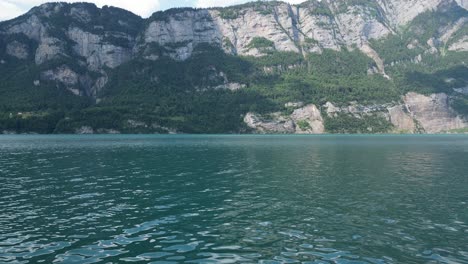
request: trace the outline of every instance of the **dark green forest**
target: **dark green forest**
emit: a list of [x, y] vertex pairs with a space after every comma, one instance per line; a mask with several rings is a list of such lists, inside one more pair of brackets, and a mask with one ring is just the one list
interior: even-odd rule
[[[74, 133], [77, 128], [88, 125], [97, 131], [113, 129], [125, 133], [167, 133], [173, 131], [188, 133], [246, 133], [251, 132], [242, 121], [247, 111], [262, 114], [292, 111], [284, 105], [289, 102], [312, 103], [320, 107], [329, 101], [340, 107], [356, 101], [363, 105], [398, 102], [402, 95], [410, 91], [426, 94], [443, 92], [453, 96], [452, 107], [462, 115], [468, 115], [468, 97], [454, 92], [453, 88], [466, 87], [468, 82], [468, 69], [465, 64], [468, 58], [468, 52], [453, 52], [442, 47], [439, 53], [424, 52], [428, 47], [420, 45], [413, 49], [405, 48], [416, 39], [421, 43], [438, 34], [437, 28], [466, 15], [466, 10], [461, 8], [449, 13], [432, 11], [424, 13], [397, 34], [370, 43], [384, 60], [389, 80], [379, 73], [369, 74], [368, 70], [376, 67], [375, 62], [356, 48], [342, 47], [341, 51], [323, 49], [322, 53], [309, 53], [279, 52], [274, 49], [274, 43], [264, 38], [253, 38], [249, 46], [262, 51], [265, 55], [260, 57], [238, 56], [225, 53], [221, 47], [201, 44], [196, 47], [191, 57], [184, 61], [176, 61], [164, 55], [167, 48], [154, 44], [149, 46], [135, 58], [114, 69], [106, 69], [109, 81], [97, 95], [98, 101], [88, 96], [77, 96], [55, 82], [41, 80], [41, 72], [65, 64], [78, 73], [86, 73], [87, 69], [69, 57], [56, 58], [38, 67], [31, 56], [25, 60], [20, 60], [6, 54], [6, 44], [13, 39], [26, 43], [30, 50], [35, 50], [38, 44], [21, 34], [0, 37], [0, 78], [0, 131], [10, 131], [20, 133]], [[361, 119], [343, 115], [335, 118], [325, 118], [325, 129], [331, 133], [384, 133], [392, 130], [389, 122], [376, 115]], [[117, 23], [111, 19], [117, 15], [130, 15], [108, 7], [96, 15], [106, 29]], [[60, 33], [59, 28], [69, 26], [66, 18], [56, 17], [53, 22], [57, 27], [57, 37]], [[223, 16], [234, 18], [238, 15], [240, 8], [221, 9]], [[241, 84], [243, 88], [236, 90], [222, 89], [226, 82]], [[157, 12], [149, 19], [167, 19], [165, 12]], [[146, 53], [159, 55], [159, 60], [144, 60]], [[270, 12], [269, 5], [253, 4], [264, 12]], [[320, 6], [315, 10], [326, 15], [330, 11]], [[136, 35], [136, 28], [130, 27], [122, 29]], [[100, 73], [87, 73], [94, 79], [100, 77]], [[141, 26], [137, 18], [131, 17], [137, 26]], [[122, 39], [110, 39], [123, 45]], [[420, 62], [413, 59], [421, 54]], [[462, 37], [466, 29], [462, 28], [460, 33]], [[40, 79], [40, 86], [34, 85]]]

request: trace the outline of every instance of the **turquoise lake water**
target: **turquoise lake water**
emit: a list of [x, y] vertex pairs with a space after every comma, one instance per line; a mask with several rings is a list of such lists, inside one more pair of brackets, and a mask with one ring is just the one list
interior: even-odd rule
[[0, 263], [468, 263], [468, 136], [192, 136], [186, 135], [164, 136], [117, 136], [0, 136]]

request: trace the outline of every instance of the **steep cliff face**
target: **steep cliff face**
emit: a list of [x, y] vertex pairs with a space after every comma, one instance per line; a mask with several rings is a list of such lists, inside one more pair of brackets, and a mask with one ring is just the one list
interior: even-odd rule
[[410, 1], [388, 0], [378, 0], [380, 8], [385, 12], [387, 19], [389, 23], [393, 28], [397, 28], [398, 26], [406, 24], [412, 21], [415, 17], [424, 12], [430, 10], [436, 10], [439, 5], [444, 2], [451, 2], [444, 0], [438, 0], [416, 1]]
[[[131, 120], [143, 112], [140, 102], [152, 98], [155, 102], [154, 115], [168, 114], [164, 119], [155, 121], [179, 124], [194, 112], [195, 106], [184, 104], [175, 112], [176, 99], [182, 98], [202, 108], [210, 104], [216, 105], [210, 96], [228, 93], [233, 98], [236, 109], [229, 117], [255, 131], [266, 133], [299, 133], [348, 132], [344, 130], [336, 130], [337, 126], [357, 122], [360, 128], [352, 132], [383, 132], [391, 126], [394, 132], [443, 132], [466, 127], [465, 108], [468, 100], [456, 90], [468, 85], [465, 71], [454, 70], [449, 77], [441, 77], [432, 82], [423, 80], [422, 74], [432, 74], [457, 67], [466, 68], [468, 45], [468, 13], [466, 0], [309, 0], [297, 6], [278, 1], [259, 1], [233, 7], [205, 9], [180, 8], [155, 13], [147, 20], [121, 9], [109, 7], [98, 8], [89, 3], [49, 3], [34, 8], [26, 14], [10, 21], [0, 22], [0, 68], [6, 92], [0, 89], [0, 93], [6, 96], [15, 95], [14, 86], [33, 87], [38, 99], [56, 93], [66, 97], [72, 95], [81, 98], [74, 107], [105, 105], [105, 110], [116, 101], [138, 112], [122, 119]], [[56, 107], [55, 101], [49, 104], [33, 104], [26, 97], [25, 104], [41, 110]], [[251, 98], [262, 100], [263, 114], [256, 113], [257, 102]], [[301, 105], [284, 105], [293, 100], [302, 101]], [[431, 96], [409, 93], [418, 89]], [[204, 110], [198, 114], [209, 116], [213, 114]], [[154, 122], [147, 122], [145, 129], [150, 128]], [[137, 92], [126, 87], [142, 88]], [[211, 98], [209, 104], [200, 97]], [[238, 127], [228, 131], [244, 131]], [[347, 79], [354, 84], [348, 86]], [[200, 121], [192, 117], [194, 123]], [[222, 116], [227, 113], [215, 113]]]
[[[93, 4], [45, 4], [35, 8], [20, 18], [1, 23], [0, 30], [2, 35], [23, 35], [34, 42], [36, 47], [32, 50], [24, 43], [14, 40], [7, 43], [6, 54], [25, 60], [32, 54], [35, 64], [40, 65], [63, 58], [73, 58], [78, 65], [87, 71], [96, 73], [92, 82], [87, 82], [87, 86], [77, 85], [74, 89], [81, 90], [83, 95], [97, 96], [98, 91], [105, 85], [107, 78], [106, 68], [114, 68], [142, 54], [148, 59], [156, 60], [162, 56], [169, 56], [174, 59], [182, 61], [189, 58], [197, 45], [207, 43], [221, 47], [229, 54], [260, 56], [272, 50], [297, 52], [305, 56], [309, 52], [320, 52], [324, 49], [340, 50], [344, 48], [358, 48], [375, 61], [378, 72], [385, 75], [384, 61], [374, 49], [369, 45], [370, 41], [384, 38], [389, 35], [398, 34], [398, 30], [409, 23], [421, 13], [435, 10], [449, 4], [457, 4], [466, 9], [466, 1], [438, 0], [412, 1], [394, 0], [350, 1], [312, 0], [296, 6], [280, 2], [258, 2], [220, 9], [179, 9], [156, 13], [146, 21], [128, 12], [115, 8], [98, 9]], [[466, 17], [440, 30], [446, 33], [431, 41], [427, 47], [438, 49], [441, 43], [449, 43], [448, 49], [456, 51], [468, 51], [467, 36], [452, 38], [455, 33], [466, 28]], [[258, 41], [264, 40], [263, 44]]]
[[[250, 112], [243, 118], [246, 125], [258, 133], [273, 133], [282, 134], [286, 133], [291, 134], [322, 134], [325, 132], [322, 115], [319, 109], [315, 105], [311, 104], [306, 106], [295, 109], [290, 115], [285, 115], [281, 113], [273, 113], [266, 117]], [[293, 107], [294, 103], [292, 103]]]
[[[368, 117], [379, 118], [383, 121], [388, 123], [388, 129], [377, 132], [386, 133], [442, 133], [460, 130], [468, 128], [468, 123], [466, 119], [455, 112], [450, 106], [449, 101], [451, 100], [447, 94], [442, 93], [427, 95], [410, 92], [403, 97], [401, 103], [378, 104], [372, 105], [361, 105], [355, 102], [347, 106], [336, 107], [333, 103], [329, 102], [321, 106], [322, 112], [315, 105], [311, 105], [295, 109], [291, 115], [278, 113], [274, 113], [264, 116], [253, 113], [249, 113], [244, 117], [244, 122], [257, 133], [273, 133], [320, 134], [324, 133], [328, 122], [333, 123], [334, 119], [339, 119], [343, 117], [354, 119], [357, 122], [361, 122], [365, 123]], [[372, 133], [375, 124], [367, 123], [363, 130], [353, 131], [360, 133]], [[289, 105], [295, 107], [302, 105], [302, 103], [290, 103]]]
[[[4, 38], [20, 37], [20, 41], [13, 41], [7, 44], [7, 53], [15, 57], [26, 61], [31, 53], [36, 65], [53, 64], [61, 64], [56, 62], [63, 61], [69, 64], [74, 64], [75, 71], [69, 69], [69, 75], [80, 75], [80, 78], [89, 78], [91, 72], [96, 77], [90, 82], [74, 82], [72, 89], [81, 95], [95, 96], [98, 90], [104, 86], [107, 73], [103, 70], [107, 67], [113, 68], [131, 59], [133, 55], [133, 49], [138, 31], [144, 21], [139, 17], [124, 10], [108, 7], [101, 9], [92, 4], [81, 3], [72, 5], [64, 3], [49, 3], [34, 8], [26, 14], [16, 19], [0, 23], [0, 32]], [[70, 88], [71, 83], [59, 76], [51, 77], [55, 71], [60, 76], [64, 65], [57, 65], [57, 69], [47, 69], [42, 76], [46, 76], [48, 80], [54, 80]], [[28, 46], [28, 42], [34, 44]]]
[[436, 133], [460, 129], [468, 127], [468, 123], [450, 108], [449, 103], [449, 98], [445, 93], [432, 94], [429, 96], [422, 95], [415, 93], [408, 93], [403, 99], [406, 107], [411, 115], [421, 126], [424, 131], [428, 133]]
[[[417, 1], [385, 0], [352, 3], [343, 0], [337, 1], [322, 1], [307, 1], [300, 5], [295, 6], [280, 2], [270, 3], [265, 2], [248, 4], [243, 6], [222, 9], [200, 10], [183, 10], [171, 15], [163, 13], [153, 17], [145, 31], [144, 38], [146, 42], [156, 42], [163, 46], [176, 43], [181, 45], [177, 48], [189, 53], [196, 44], [208, 42], [223, 45], [226, 50], [241, 55], [261, 55], [262, 53], [250, 45], [253, 37], [261, 37], [273, 41], [275, 50], [296, 52], [307, 51], [318, 51], [325, 48], [338, 50], [344, 47], [356, 46], [360, 48], [368, 44], [369, 40], [382, 38], [390, 34], [394, 34], [400, 27], [410, 22], [421, 13], [437, 9], [441, 4], [443, 0]], [[190, 55], [185, 53], [185, 57], [175, 57], [182, 60]]]
[[[338, 1], [316, 1], [312, 0], [296, 6], [278, 2], [271, 3], [263, 2], [222, 9], [198, 10], [182, 10], [173, 14], [160, 13], [152, 18], [144, 33], [144, 39], [146, 43], [157, 43], [166, 48], [166, 52], [174, 59], [183, 60], [188, 58], [196, 45], [203, 43], [215, 44], [223, 47], [226, 52], [241, 55], [260, 56], [271, 50], [296, 52], [304, 54], [308, 52], [320, 52], [324, 49], [340, 50], [344, 48], [358, 48], [374, 60], [381, 74], [385, 74], [383, 61], [375, 50], [370, 46], [369, 42], [397, 34], [401, 28], [406, 26], [419, 15], [425, 12], [431, 12], [453, 6], [467, 7], [464, 3], [458, 3], [452, 0], [408, 1], [394, 0], [362, 1], [351, 2], [342, 0]], [[441, 43], [447, 43], [453, 34], [442, 34], [447, 31], [454, 33], [460, 30], [466, 23], [466, 17], [439, 29], [440, 33], [427, 44], [423, 42], [424, 49], [433, 49], [437, 51]], [[456, 43], [452, 43], [450, 49], [455, 50], [464, 50], [467, 46], [464, 39], [458, 39]], [[255, 42], [256, 37], [271, 41], [271, 47], [257, 46]]]

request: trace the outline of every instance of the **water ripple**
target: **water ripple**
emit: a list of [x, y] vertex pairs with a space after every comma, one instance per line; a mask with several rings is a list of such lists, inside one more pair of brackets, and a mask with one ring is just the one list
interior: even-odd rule
[[0, 263], [316, 263], [468, 263], [468, 218], [467, 179], [468, 137], [367, 137], [185, 136], [93, 136], [13, 137], [0, 137]]

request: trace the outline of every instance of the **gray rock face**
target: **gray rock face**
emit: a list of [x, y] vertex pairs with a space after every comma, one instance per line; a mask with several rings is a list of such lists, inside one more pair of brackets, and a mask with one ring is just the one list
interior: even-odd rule
[[46, 71], [41, 74], [41, 78], [44, 80], [51, 80], [59, 82], [63, 84], [70, 91], [76, 95], [81, 95], [80, 90], [78, 85], [80, 80], [80, 76], [75, 72], [65, 65], [63, 65], [55, 69]]
[[14, 42], [9, 43], [6, 48], [6, 53], [19, 59], [27, 59], [29, 55], [29, 53], [27, 45], [17, 41], [12, 41]]
[[[109, 80], [105, 68], [115, 68], [136, 57], [157, 61], [164, 54], [180, 61], [190, 58], [198, 45], [205, 44], [221, 47], [229, 54], [263, 56], [266, 50], [288, 51], [300, 53], [306, 56], [308, 52], [320, 53], [325, 49], [359, 49], [374, 61], [376, 66], [369, 70], [369, 74], [380, 74], [388, 78], [385, 71], [385, 63], [380, 56], [371, 46], [370, 42], [396, 33], [421, 13], [455, 3], [466, 9], [468, 5], [466, 0], [373, 0], [364, 5], [341, 0], [312, 0], [299, 5], [292, 5], [281, 2], [258, 3], [225, 9], [192, 9], [176, 10], [160, 13], [140, 24], [132, 24], [131, 20], [144, 21], [131, 16], [116, 19], [112, 29], [108, 29], [96, 19], [95, 15], [103, 10], [86, 4], [49, 3], [35, 8], [24, 16], [0, 25], [0, 37], [7, 35], [23, 35], [38, 45], [35, 51], [21, 41], [8, 41], [5, 52], [20, 59], [34, 58], [36, 64], [42, 65], [52, 60], [63, 58], [74, 62], [84, 70], [75, 72], [69, 67], [62, 66], [44, 70], [41, 76], [44, 80], [55, 81], [76, 94], [96, 97]], [[291, 116], [285, 117], [275, 114], [266, 119], [250, 112], [246, 122], [255, 128], [282, 133], [323, 133], [323, 121], [317, 106], [301, 106]], [[331, 104], [323, 106], [329, 117], [344, 112], [358, 117], [370, 113], [379, 113], [392, 122], [397, 129], [415, 131], [418, 122], [426, 124], [425, 131], [443, 131], [433, 122], [426, 121], [419, 108], [407, 109], [400, 105], [366, 106], [351, 104], [345, 108], [337, 108]], [[438, 35], [423, 44], [415, 40], [408, 44], [407, 49], [415, 49], [424, 46], [429, 53], [441, 53], [447, 49], [451, 51], [468, 51], [468, 37], [456, 35], [466, 29], [467, 17], [439, 29]], [[227, 76], [221, 76], [222, 81], [212, 84], [207, 88], [236, 90], [243, 89], [246, 85], [229, 81]], [[252, 41], [256, 38], [263, 38], [273, 42], [272, 46], [263, 49], [252, 47]], [[453, 123], [449, 127], [461, 126], [459, 122], [442, 116], [435, 117]], [[65, 24], [53, 25], [51, 21], [58, 14]], [[158, 46], [161, 53], [145, 51], [153, 45]], [[427, 102], [418, 97], [423, 109], [430, 110]], [[440, 107], [432, 112], [448, 112], [447, 108]], [[417, 63], [422, 61], [422, 56], [418, 55], [412, 60]], [[226, 16], [225, 10], [233, 10], [233, 15]], [[276, 70], [272, 68], [265, 68], [265, 72]]]
[[391, 122], [397, 130], [396, 132], [413, 133], [417, 132], [417, 127], [415, 121], [410, 115], [410, 114], [406, 112], [404, 106], [400, 105], [396, 105], [396, 106], [388, 108], [389, 117]]
[[[114, 68], [131, 59], [132, 54], [130, 49], [110, 44], [104, 41], [102, 36], [90, 33], [78, 28], [74, 27], [68, 30], [68, 35], [70, 39], [76, 43], [73, 47], [74, 51], [79, 55], [85, 57], [89, 68], [96, 71], [100, 70], [104, 66]], [[123, 36], [128, 38], [128, 36]]]
[[254, 37], [261, 37], [272, 41], [276, 50], [283, 51], [289, 51], [300, 52], [296, 44], [299, 39], [297, 32], [298, 32], [295, 22], [297, 18], [293, 12], [290, 5], [283, 3], [279, 3], [268, 12], [260, 13], [252, 7], [249, 7], [239, 13], [238, 17], [234, 19], [224, 19], [219, 11], [215, 10], [210, 11], [214, 23], [219, 30], [222, 36], [229, 40], [237, 54], [244, 55], [250, 55], [257, 56], [263, 54], [256, 49], [249, 48], [249, 45]]
[[[418, 1], [390, 0], [376, 0], [378, 12], [384, 12], [379, 15], [374, 15], [377, 11], [370, 6], [355, 5], [345, 8], [337, 2], [331, 1], [322, 1], [322, 6], [318, 6], [317, 2], [311, 1], [298, 6], [294, 6], [283, 3], [278, 3], [266, 11], [249, 6], [238, 12], [236, 17], [225, 18], [219, 10], [208, 10], [187, 11], [175, 15], [164, 21], [155, 21], [150, 24], [145, 33], [145, 41], [156, 42], [164, 46], [168, 43], [179, 43], [172, 56], [179, 59], [186, 59], [197, 44], [205, 42], [219, 45], [224, 47], [226, 51], [242, 55], [262, 56], [263, 52], [248, 46], [254, 37], [263, 37], [273, 42], [275, 49], [280, 51], [309, 52], [319, 52], [325, 48], [339, 50], [344, 46], [349, 47], [355, 45], [375, 60], [381, 72], [383, 72], [382, 62], [375, 53], [370, 50], [368, 44], [369, 40], [382, 38], [390, 34], [394, 34], [397, 29], [413, 20], [416, 16], [426, 11], [435, 9], [444, 1], [440, 0]], [[325, 14], [317, 9], [325, 7], [329, 9], [330, 14]], [[227, 40], [231, 45], [224, 45]]]
[[[126, 17], [122, 17], [123, 21], [118, 20], [112, 29], [120, 27], [122, 29], [110, 31], [101, 26], [96, 25], [96, 15], [105, 11], [91, 4], [80, 3], [76, 4], [56, 3], [50, 3], [33, 8], [28, 14], [13, 20], [4, 22], [0, 26], [0, 34], [18, 35], [25, 36], [37, 45], [37, 50], [29, 51], [28, 46], [17, 41], [9, 42], [6, 48], [6, 54], [22, 59], [26, 59], [30, 56], [34, 57], [36, 65], [41, 65], [53, 60], [64, 59], [71, 61], [83, 69], [78, 73], [71, 75], [61, 68], [45, 70], [41, 75], [43, 79], [57, 81], [76, 94], [96, 97], [97, 92], [105, 86], [107, 78], [104, 68], [114, 68], [130, 60], [133, 56], [133, 50], [136, 36], [129, 34], [127, 28], [132, 28], [127, 24], [142, 19], [131, 14]], [[69, 27], [54, 23], [52, 19], [60, 20], [65, 24], [69, 23]], [[102, 76], [93, 79], [89, 75]], [[95, 33], [88, 32], [89, 29]], [[70, 79], [74, 80], [72, 85]]]
[[49, 80], [55, 80], [59, 81], [64, 84], [71, 87], [78, 84], [79, 79], [79, 75], [73, 71], [67, 66], [63, 65], [53, 70], [49, 70], [45, 72], [43, 72], [41, 77], [44, 79]]
[[[76, 26], [64, 29], [70, 41], [76, 42], [73, 49], [77, 55], [85, 57], [90, 69], [97, 72], [104, 66], [113, 68], [127, 61], [143, 49], [147, 44], [156, 43], [165, 49], [166, 54], [177, 60], [184, 60], [190, 57], [195, 47], [203, 42], [222, 47], [226, 52], [242, 55], [262, 56], [264, 52], [249, 45], [254, 37], [266, 38], [274, 43], [274, 49], [279, 51], [308, 52], [319, 52], [323, 49], [339, 50], [343, 47], [356, 46], [375, 61], [381, 74], [384, 74], [383, 63], [376, 52], [372, 50], [368, 44], [371, 39], [379, 39], [394, 33], [399, 27], [408, 23], [420, 13], [437, 8], [444, 0], [378, 0], [366, 6], [357, 4], [344, 6], [342, 1], [311, 1], [295, 6], [280, 2], [266, 5], [264, 10], [253, 5], [248, 5], [239, 10], [235, 9], [236, 15], [232, 17], [226, 17], [223, 10], [215, 9], [184, 10], [179, 12], [161, 13], [161, 17], [151, 18], [146, 27], [141, 32], [138, 45], [135, 38], [124, 31], [120, 32], [111, 32], [107, 31], [97, 34]], [[65, 4], [46, 4], [39, 7], [26, 18], [8, 24], [6, 30], [8, 34], [23, 34], [34, 40], [38, 41], [39, 45], [35, 55], [37, 64], [56, 58], [59, 54], [73, 56], [73, 54], [64, 54], [66, 43], [50, 35], [50, 26], [41, 16], [49, 17], [64, 11]], [[86, 6], [77, 4], [70, 7], [66, 14], [70, 20], [85, 24], [93, 24], [93, 14]], [[109, 36], [125, 39], [132, 45], [127, 47], [110, 43], [106, 40]], [[461, 40], [449, 46], [450, 50], [468, 50], [466, 41]], [[466, 8], [466, 0], [456, 0], [459, 5]], [[148, 54], [147, 59], [159, 59], [158, 55]], [[456, 27], [443, 31], [454, 33]], [[443, 38], [452, 34], [445, 34]]]
[[372, 115], [377, 113], [388, 117], [387, 108], [394, 105], [388, 104], [361, 105], [356, 102], [351, 102], [349, 106], [336, 107], [332, 102], [327, 102], [323, 107], [327, 113], [328, 117], [336, 117], [340, 114], [347, 114], [353, 116], [357, 118], [361, 118], [364, 116]]
[[340, 32], [343, 37], [343, 40], [347, 46], [352, 46], [350, 45], [355, 44], [360, 47], [368, 42], [368, 40], [374, 39], [378, 39], [387, 35], [391, 33], [391, 29], [381, 22], [374, 16], [369, 14], [370, 10], [368, 8], [360, 6], [353, 6], [348, 8], [345, 13], [341, 13], [336, 16], [337, 26]]
[[321, 134], [325, 132], [323, 121], [320, 110], [316, 106], [311, 104], [301, 108], [295, 110], [290, 117], [294, 123], [296, 128], [296, 134]]
[[459, 6], [463, 7], [463, 8], [468, 10], [468, 0], [456, 0], [456, 2], [457, 2]]
[[395, 28], [400, 25], [403, 25], [411, 21], [418, 15], [428, 10], [433, 10], [441, 3], [446, 0], [435, 0], [415, 1], [409, 0], [405, 1], [399, 0], [378, 0], [380, 7], [382, 7], [385, 12], [388, 19], [392, 26]]
[[[401, 0], [376, 0], [373, 5], [366, 6], [357, 4], [343, 7], [341, 1], [325, 1], [309, 1], [297, 6], [279, 2], [274, 5], [268, 5], [265, 10], [251, 5], [234, 11], [234, 16], [226, 17], [223, 10], [214, 9], [206, 10], [186, 10], [161, 19], [152, 21], [147, 27], [143, 35], [144, 43], [139, 49], [148, 43], [156, 43], [166, 49], [166, 54], [177, 60], [185, 60], [190, 57], [195, 47], [201, 43], [209, 43], [223, 48], [226, 52], [240, 55], [261, 56], [265, 54], [264, 50], [271, 50], [299, 52], [320, 52], [324, 49], [340, 50], [345, 47], [349, 48], [357, 47], [376, 62], [377, 69], [373, 71], [389, 78], [385, 73], [384, 63], [377, 52], [372, 49], [369, 44], [371, 40], [384, 38], [390, 34], [396, 34], [399, 28], [410, 22], [418, 15], [429, 10], [435, 10], [444, 0], [413, 1]], [[259, 49], [251, 46], [251, 42], [256, 37], [264, 38], [273, 42], [275, 47]], [[463, 51], [468, 49], [468, 42], [460, 40], [450, 46], [449, 50]], [[438, 42], [447, 43], [452, 34], [444, 34]], [[452, 30], [446, 29], [440, 31], [455, 33], [459, 27], [453, 26]], [[146, 58], [154, 60], [160, 57], [154, 54], [149, 54]], [[431, 52], [437, 52], [439, 47], [434, 45]], [[464, 5], [464, 0], [459, 0], [457, 4]], [[458, 26], [465, 24], [460, 22]]]
[[21, 20], [17, 22], [16, 21], [10, 25], [7, 26], [6, 32], [10, 34], [23, 34], [34, 40], [39, 41], [40, 41], [44, 34], [45, 34], [46, 28], [42, 21], [38, 16], [34, 14], [30, 16], [24, 21]]
[[64, 51], [64, 45], [61, 40], [56, 38], [50, 37], [46, 37], [42, 38], [40, 43], [36, 51], [35, 56], [35, 62], [39, 65], [44, 63], [44, 62], [52, 60], [57, 58], [61, 55], [66, 55]]
[[461, 88], [454, 88], [453, 90], [458, 93], [466, 95], [468, 95], [468, 87], [463, 87]]
[[381, 116], [389, 121], [394, 127], [394, 131], [388, 132], [401, 133], [442, 133], [457, 129], [467, 128], [468, 124], [467, 120], [457, 114], [449, 105], [450, 98], [445, 93], [433, 94], [427, 96], [412, 92], [405, 95], [402, 99], [402, 103], [367, 105], [360, 105], [354, 102], [348, 106], [338, 107], [329, 101], [322, 107], [330, 118], [334, 118], [341, 114], [350, 115], [356, 118], [362, 118], [366, 116], [373, 115]]
[[258, 133], [285, 134], [321, 134], [325, 131], [321, 114], [319, 109], [314, 105], [308, 105], [297, 109], [289, 116], [285, 116], [280, 113], [273, 113], [268, 116], [270, 117], [261, 116], [254, 113], [247, 113], [244, 119], [245, 124], [254, 130]]
[[468, 51], [468, 36], [465, 36], [461, 38], [461, 39], [454, 43], [449, 46], [449, 50], [452, 51]]
[[[299, 52], [304, 51], [318, 52], [324, 48], [339, 50], [343, 46], [356, 45], [361, 48], [368, 40], [381, 38], [391, 33], [390, 29], [370, 14], [368, 10], [362, 7], [355, 6], [343, 13], [335, 12], [335, 19], [324, 15], [314, 14], [315, 7], [305, 5], [305, 7], [294, 6], [284, 3], [278, 3], [266, 12], [257, 10], [253, 7], [246, 7], [238, 13], [236, 18], [224, 18], [220, 10], [197, 10], [185, 11], [174, 15], [164, 20], [159, 20], [151, 22], [144, 32], [145, 43], [154, 42], [173, 50], [168, 55], [179, 60], [184, 60], [188, 58], [196, 45], [200, 43], [210, 43], [224, 47], [227, 52], [231, 52], [241, 55], [261, 56], [263, 53], [257, 49], [249, 46], [254, 37], [261, 37], [273, 41], [275, 50]], [[227, 47], [224, 42], [231, 43]]]
[[254, 130], [258, 133], [269, 134], [290, 134], [295, 133], [296, 129], [295, 130], [295, 125], [292, 120], [282, 116], [280, 113], [273, 113], [270, 118], [266, 118], [254, 113], [248, 112], [244, 118], [244, 121], [246, 125]]
[[468, 123], [454, 112], [449, 106], [449, 99], [447, 95], [443, 93], [435, 94], [428, 96], [410, 92], [403, 99], [406, 106], [413, 117], [417, 120], [426, 133], [438, 133], [455, 129], [459, 129], [468, 127]]
[[220, 44], [222, 39], [221, 33], [220, 32], [214, 23], [208, 10], [200, 10], [196, 11], [192, 10], [181, 12], [169, 17], [168, 19], [157, 20], [150, 23], [146, 29], [143, 38], [145, 43], [156, 43], [167, 48], [171, 57], [177, 60], [184, 60], [190, 57], [195, 46], [201, 43], [205, 43]]
[[377, 71], [385, 77], [385, 78], [390, 79], [390, 77], [385, 73], [385, 69], [383, 60], [380, 57], [378, 53], [374, 50], [367, 44], [363, 44], [361, 47], [361, 51], [369, 57], [373, 59], [377, 66]]

